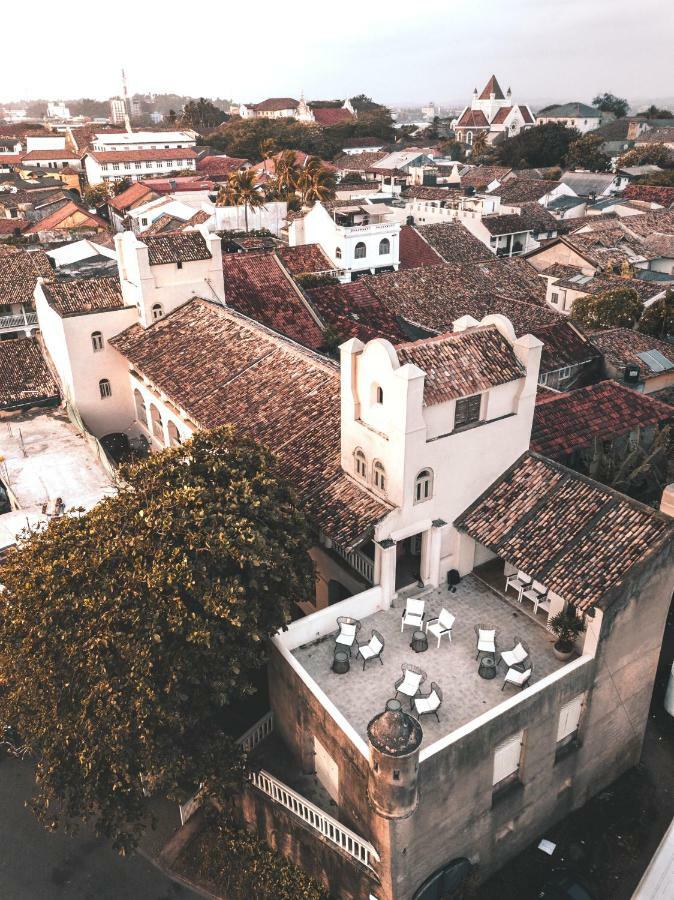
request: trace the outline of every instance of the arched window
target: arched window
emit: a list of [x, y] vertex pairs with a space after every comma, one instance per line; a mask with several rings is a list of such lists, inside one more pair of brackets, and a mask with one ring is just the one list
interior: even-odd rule
[[108, 399], [111, 395], [111, 385], [109, 379], [101, 379], [99, 382], [99, 390], [101, 399]]
[[152, 319], [155, 321], [163, 317], [163, 309], [161, 304], [157, 303], [152, 306]]
[[390, 252], [390, 241], [388, 238], [384, 238], [380, 241], [379, 248], [379, 255], [388, 255]]
[[361, 448], [357, 448], [354, 453], [354, 464], [356, 475], [364, 479], [367, 477], [367, 464], [365, 455]]
[[431, 498], [433, 486], [433, 472], [429, 469], [424, 469], [418, 473], [415, 482], [414, 503], [422, 502]]
[[164, 436], [162, 418], [159, 409], [154, 404], [150, 404], [150, 409], [152, 432], [154, 436], [160, 444], [164, 445]]
[[179, 431], [177, 427], [173, 421], [169, 421], [167, 425], [167, 429], [169, 442], [169, 446], [173, 447], [180, 446], [182, 442]]
[[103, 348], [103, 337], [101, 331], [94, 331], [91, 335], [91, 339], [92, 347], [94, 352], [101, 351]]
[[148, 423], [147, 418], [147, 413], [145, 401], [141, 393], [138, 389], [134, 389], [134, 396], [136, 412], [136, 416], [139, 422], [146, 427]]
[[342, 252], [340, 247], [337, 247], [335, 251], [335, 255], [336, 259], [341, 259], [342, 257]]
[[383, 389], [380, 385], [374, 384], [372, 390], [372, 404], [383, 404], [384, 396]]
[[355, 245], [354, 258], [361, 259], [366, 257], [366, 246], [364, 242], [359, 242]]
[[466, 142], [469, 146], [472, 145], [473, 141], [473, 133], [469, 130], [466, 134]]
[[374, 485], [378, 490], [384, 491], [386, 486], [386, 479], [384, 466], [381, 462], [375, 461], [373, 468], [373, 479]]

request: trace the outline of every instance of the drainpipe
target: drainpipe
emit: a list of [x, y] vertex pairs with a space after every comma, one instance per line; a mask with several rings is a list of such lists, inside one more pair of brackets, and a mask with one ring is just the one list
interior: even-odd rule
[[[666, 486], [663, 492], [660, 505], [660, 511], [669, 516], [674, 517], [674, 483]], [[665, 710], [674, 718], [674, 662], [673, 662], [665, 695], [664, 704]]]

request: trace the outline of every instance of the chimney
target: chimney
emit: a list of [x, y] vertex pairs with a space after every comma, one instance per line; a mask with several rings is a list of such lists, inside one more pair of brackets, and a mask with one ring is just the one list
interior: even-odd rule
[[674, 518], [674, 483], [670, 483], [664, 488], [661, 499], [659, 508], [661, 513]]

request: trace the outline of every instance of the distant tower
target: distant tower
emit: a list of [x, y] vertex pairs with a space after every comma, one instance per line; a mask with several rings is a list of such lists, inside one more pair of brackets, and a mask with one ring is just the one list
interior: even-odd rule
[[124, 104], [124, 123], [127, 132], [131, 133], [132, 129], [130, 119], [130, 105], [127, 85], [126, 74], [123, 67], [121, 71], [122, 77], [122, 86], [123, 90], [122, 93]]
[[401, 818], [413, 813], [418, 803], [417, 783], [419, 750], [423, 735], [419, 721], [402, 711], [400, 701], [388, 700], [386, 710], [372, 719], [367, 728], [370, 747], [370, 768], [368, 782], [368, 797], [378, 813], [387, 818]]

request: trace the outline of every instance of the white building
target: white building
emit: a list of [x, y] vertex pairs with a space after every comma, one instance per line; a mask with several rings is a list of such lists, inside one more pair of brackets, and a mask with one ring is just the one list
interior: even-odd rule
[[110, 117], [113, 124], [118, 125], [124, 125], [126, 118], [126, 105], [124, 99], [119, 97], [110, 99]]
[[64, 119], [70, 119], [70, 109], [61, 101], [55, 101], [53, 102], [49, 102], [47, 108], [47, 118]]
[[565, 104], [549, 106], [542, 109], [536, 114], [536, 125], [549, 124], [549, 123], [562, 124], [570, 128], [576, 128], [582, 135], [599, 127], [605, 114], [596, 108], [581, 102], [571, 102]]
[[493, 74], [479, 95], [476, 88], [470, 106], [465, 107], [460, 114], [452, 123], [452, 127], [456, 134], [456, 139], [471, 146], [478, 133], [486, 134], [488, 142], [492, 143], [499, 136], [507, 138], [534, 126], [535, 122], [533, 114], [528, 105], [515, 105], [512, 101], [512, 93], [510, 87], [504, 95], [495, 76]]
[[400, 224], [387, 206], [351, 200], [326, 204], [318, 202], [303, 215], [292, 219], [288, 225], [288, 241], [290, 246], [318, 243], [337, 270], [343, 270], [343, 280], [350, 281], [355, 276], [383, 271], [397, 270], [399, 266], [399, 242]]
[[140, 131], [138, 132], [103, 133], [94, 135], [91, 143], [93, 151], [120, 151], [193, 148], [196, 143], [196, 137], [193, 131], [155, 131], [146, 132]]
[[104, 182], [112, 182], [125, 178], [135, 181], [141, 180], [151, 175], [166, 175], [170, 172], [191, 173], [196, 171], [196, 154], [191, 148], [167, 149], [141, 149], [98, 151], [91, 151], [85, 155], [84, 162], [87, 179], [91, 186]]

